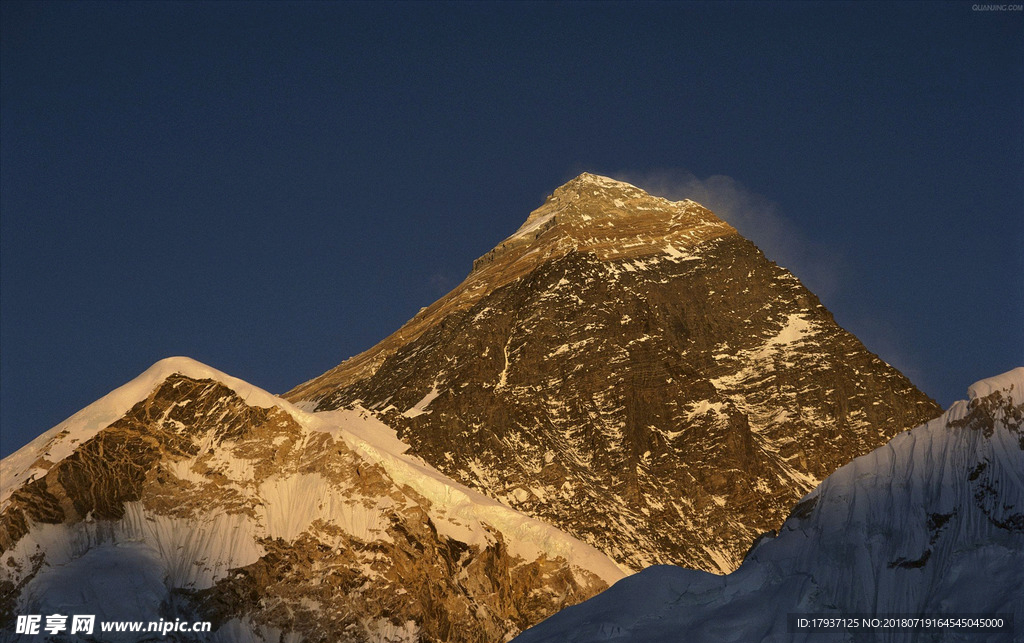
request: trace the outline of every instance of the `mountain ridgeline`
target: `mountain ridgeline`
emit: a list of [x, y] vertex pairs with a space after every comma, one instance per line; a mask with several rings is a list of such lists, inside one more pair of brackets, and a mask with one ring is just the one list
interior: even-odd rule
[[[212, 633], [193, 636], [175, 632], [165, 640], [234, 643], [479, 643], [506, 640], [650, 565], [669, 563], [721, 574], [735, 570], [760, 534], [781, 527], [800, 498], [841, 466], [941, 413], [936, 404], [839, 326], [816, 297], [726, 223], [693, 201], [671, 202], [612, 179], [584, 173], [556, 190], [513, 235], [476, 261], [465, 281], [371, 349], [279, 397], [186, 358], [168, 358], [0, 461], [0, 641], [22, 641], [13, 624], [21, 614], [94, 614], [98, 621], [200, 620], [212, 622]], [[146, 634], [98, 633], [95, 641], [143, 641]], [[71, 641], [75, 636], [41, 635], [39, 641]]]
[[571, 533], [635, 570], [660, 562], [723, 573], [735, 569], [758, 534], [779, 527], [795, 501], [836, 468], [941, 412], [934, 402], [837, 324], [815, 295], [714, 214], [692, 201], [670, 202], [609, 178], [584, 174], [557, 189], [515, 234], [478, 260], [464, 282], [375, 347], [285, 394], [286, 399], [319, 411], [360, 405], [396, 428], [415, 453], [452, 478]]
[[[207, 636], [174, 635], [176, 641], [306, 641], [324, 643], [503, 640], [560, 609], [589, 597], [624, 575], [612, 561], [585, 544], [449, 480], [419, 460], [408, 456], [392, 430], [360, 410], [310, 415], [261, 390], [186, 358], [170, 357], [2, 461], [3, 494], [0, 498], [0, 641], [23, 641], [14, 631], [15, 616], [27, 614], [94, 614], [99, 621], [210, 621], [215, 629]], [[150, 634], [104, 634], [102, 641], [148, 641]], [[45, 640], [75, 641], [65, 633]]]

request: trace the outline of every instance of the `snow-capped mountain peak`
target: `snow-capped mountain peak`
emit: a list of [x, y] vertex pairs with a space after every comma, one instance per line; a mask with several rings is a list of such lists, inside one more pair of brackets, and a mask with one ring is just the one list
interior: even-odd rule
[[781, 524], [791, 503], [840, 465], [940, 411], [934, 403], [842, 329], [812, 293], [711, 212], [691, 201], [671, 202], [624, 182], [584, 173], [556, 189], [515, 233], [477, 260], [464, 282], [375, 346], [285, 394], [285, 398], [322, 412], [359, 404], [396, 428], [415, 453], [454, 479], [573, 533], [634, 570], [658, 562], [676, 562], [725, 573], [738, 565], [752, 538]]
[[228, 375], [188, 357], [176, 356], [163, 359], [155, 363], [140, 375], [55, 426], [0, 462], [0, 477], [3, 481], [3, 487], [0, 491], [0, 512], [6, 507], [10, 494], [23, 482], [45, 474], [54, 465], [73, 453], [74, 449], [120, 418], [170, 376], [177, 373], [193, 379], [211, 379], [220, 382], [238, 394], [247, 404], [268, 408], [284, 404], [291, 408], [290, 404], [248, 383]]

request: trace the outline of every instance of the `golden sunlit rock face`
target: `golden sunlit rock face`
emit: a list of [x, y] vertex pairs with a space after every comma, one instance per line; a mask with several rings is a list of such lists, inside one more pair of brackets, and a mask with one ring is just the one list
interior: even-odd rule
[[397, 428], [416, 453], [451, 477], [570, 532], [635, 570], [656, 563], [673, 563], [720, 573], [734, 570], [757, 535], [778, 527], [798, 498], [842, 464], [939, 413], [937, 405], [836, 323], [814, 294], [708, 210], [690, 201], [670, 202], [609, 178], [583, 174], [556, 190], [515, 233], [477, 261], [464, 282], [376, 346], [285, 395], [323, 410], [361, 405]]
[[673, 202], [651, 196], [632, 185], [585, 172], [554, 191], [541, 207], [531, 213], [520, 229], [474, 263], [472, 273], [458, 286], [433, 304], [425, 308], [399, 330], [369, 350], [356, 356], [324, 375], [293, 389], [285, 395], [290, 399], [318, 399], [332, 390], [364, 376], [400, 347], [416, 339], [425, 331], [453, 313], [466, 310], [499, 287], [525, 276], [544, 264], [575, 252], [588, 252], [605, 261], [663, 255], [667, 246], [677, 253], [714, 238], [737, 234], [735, 229], [698, 204], [691, 201]]
[[76, 556], [94, 547], [122, 547], [133, 542], [158, 551], [179, 616], [212, 621], [216, 630], [235, 619], [246, 619], [254, 632], [288, 631], [310, 642], [366, 641], [401, 635], [427, 641], [500, 641], [609, 586], [600, 577], [553, 554], [524, 559], [518, 546], [499, 527], [461, 539], [443, 524], [444, 506], [394, 478], [387, 468], [357, 452], [346, 439], [328, 432], [307, 430], [284, 408], [253, 406], [221, 382], [172, 374], [122, 417], [83, 442], [57, 463], [35, 463], [43, 473], [14, 491], [0, 514], [0, 554], [4, 563], [0, 577], [0, 624], [14, 622], [18, 597], [41, 571], [65, 564], [63, 549], [77, 550]]

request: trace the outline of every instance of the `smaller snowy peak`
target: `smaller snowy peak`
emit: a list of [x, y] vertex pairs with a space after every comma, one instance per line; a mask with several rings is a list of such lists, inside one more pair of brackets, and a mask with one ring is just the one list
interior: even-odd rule
[[971, 385], [968, 389], [969, 400], [986, 397], [996, 392], [1001, 392], [1008, 396], [1012, 396], [1017, 401], [1024, 400], [1024, 396], [1021, 392], [1024, 387], [1024, 367], [1018, 367], [999, 375], [981, 380]]
[[44, 473], [48, 467], [61, 461], [73, 453], [76, 448], [122, 417], [137, 403], [147, 398], [161, 383], [176, 374], [199, 380], [210, 379], [220, 383], [237, 393], [247, 404], [264, 408], [279, 406], [293, 407], [288, 403], [259, 388], [188, 357], [176, 356], [159, 360], [140, 375], [104, 396], [44, 433], [17, 451], [0, 461], [0, 477], [3, 481], [3, 487], [0, 491], [0, 503], [5, 503], [13, 491], [22, 483]]
[[194, 359], [182, 356], [173, 356], [158, 361], [136, 378], [114, 393], [123, 393], [120, 397], [128, 397], [137, 396], [133, 403], [142, 399], [159, 384], [171, 376], [176, 374], [198, 380], [208, 379], [216, 381], [228, 387], [240, 396], [247, 404], [267, 408], [280, 405], [279, 398], [249, 383], [229, 375]]
[[[3, 481], [0, 511], [7, 509], [13, 492], [24, 484], [47, 475], [48, 471], [73, 454], [81, 446], [118, 421], [175, 376], [202, 381], [212, 381], [233, 392], [245, 406], [283, 410], [306, 433], [325, 433], [343, 441], [368, 464], [381, 466], [394, 481], [430, 500], [436, 512], [435, 522], [450, 526], [449, 534], [467, 543], [486, 547], [488, 529], [496, 529], [504, 535], [509, 552], [526, 560], [564, 558], [571, 566], [592, 573], [609, 585], [623, 577], [625, 572], [598, 550], [547, 524], [523, 514], [499, 502], [448, 478], [421, 460], [407, 453], [409, 446], [398, 438], [395, 430], [374, 418], [363, 408], [319, 413], [310, 413], [260, 388], [190, 358], [170, 357], [159, 361], [135, 378], [72, 416], [0, 462], [0, 477]], [[238, 466], [219, 472], [225, 476], [234, 471], [254, 471], [254, 465], [239, 464], [230, 447], [223, 447], [226, 461]], [[422, 415], [438, 393], [436, 386], [411, 410]], [[177, 400], [172, 406], [194, 404], [194, 399]], [[213, 450], [215, 443], [203, 438], [205, 447]], [[192, 471], [192, 466], [185, 466], [177, 471]], [[245, 476], [235, 483], [244, 486]], [[299, 534], [289, 527], [285, 532]]]
[[[451, 479], [411, 453], [396, 431], [362, 407], [311, 414], [258, 388], [188, 358], [164, 359], [0, 463], [4, 498], [0, 505], [0, 587], [11, 588], [3, 609], [9, 613], [94, 613], [108, 620], [172, 618], [214, 621], [219, 629], [209, 641], [394, 640], [393, 628], [378, 636], [363, 621], [409, 622], [463, 634], [407, 636], [400, 640], [508, 640], [527, 623], [533, 623], [622, 579], [627, 572], [591, 545]], [[439, 390], [437, 384], [412, 408], [425, 415]], [[223, 622], [251, 618], [261, 626], [239, 630]], [[267, 623], [283, 629], [269, 634], [258, 628]], [[271, 620], [284, 610], [286, 621]]]

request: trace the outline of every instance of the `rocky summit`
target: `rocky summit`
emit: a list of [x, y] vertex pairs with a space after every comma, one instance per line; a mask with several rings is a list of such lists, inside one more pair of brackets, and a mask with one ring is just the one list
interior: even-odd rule
[[465, 281], [374, 347], [284, 395], [306, 410], [363, 409], [394, 429], [415, 455], [455, 480], [574, 535], [634, 571], [660, 562], [723, 573], [735, 570], [758, 535], [780, 527], [796, 501], [839, 466], [940, 413], [938, 405], [841, 327], [813, 293], [725, 222], [693, 201], [671, 202], [609, 178], [584, 173], [556, 190], [515, 233], [478, 260]]

